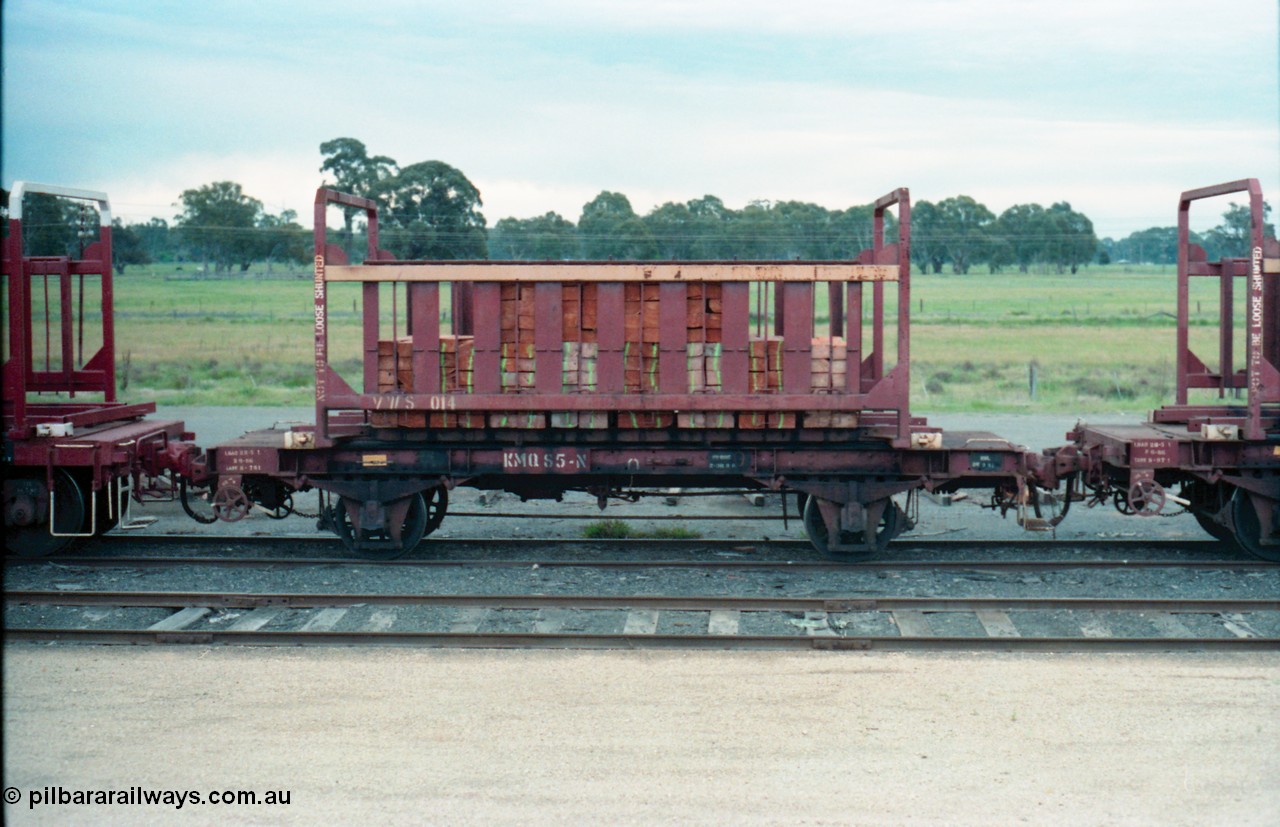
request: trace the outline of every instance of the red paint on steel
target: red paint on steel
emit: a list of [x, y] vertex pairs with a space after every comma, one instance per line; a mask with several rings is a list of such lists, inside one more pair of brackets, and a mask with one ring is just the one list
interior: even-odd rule
[[597, 389], [600, 394], [621, 394], [625, 387], [625, 367], [624, 363], [625, 327], [622, 323], [625, 305], [624, 285], [618, 282], [598, 284], [597, 293], [597, 318], [617, 321], [600, 325], [598, 329], [598, 348]]
[[846, 318], [846, 363], [847, 367], [846, 394], [861, 394], [861, 367], [863, 360], [862, 351], [863, 331], [862, 324], [863, 302], [863, 283], [851, 282], [847, 284], [848, 302], [848, 312]]
[[688, 372], [686, 350], [687, 336], [687, 285], [679, 282], [664, 282], [659, 285], [659, 348], [658, 387], [660, 392], [666, 395], [677, 395], [688, 392]]
[[542, 282], [534, 285], [535, 295], [535, 390], [539, 395], [550, 396], [562, 394], [563, 386], [563, 291], [561, 282]]
[[[173, 475], [181, 473], [190, 479], [196, 472], [198, 448], [181, 440], [192, 438], [181, 422], [145, 420], [156, 409], [155, 403], [119, 404], [115, 386], [114, 290], [110, 206], [105, 193], [16, 182], [10, 203], [9, 236], [4, 240], [3, 272], [8, 281], [9, 358], [3, 364], [3, 427], [6, 444], [6, 466], [40, 473], [51, 487], [56, 470], [74, 471], [73, 484], [79, 488], [87, 514], [83, 525], [71, 527], [76, 536], [104, 528], [96, 512], [105, 486], [132, 478], [134, 500], [164, 498], [176, 490]], [[97, 204], [99, 236], [76, 256], [27, 256], [23, 243], [23, 197], [33, 193]], [[40, 403], [27, 397], [40, 393], [67, 395], [101, 394], [101, 399]], [[33, 283], [41, 282], [45, 310], [42, 331], [33, 319]], [[87, 325], [100, 325], [101, 345], [90, 353], [85, 350], [84, 334]], [[45, 356], [41, 371], [35, 368], [35, 338], [42, 332]], [[57, 365], [53, 365], [53, 337], [58, 336]], [[86, 302], [86, 293], [95, 289], [99, 300]], [[43, 437], [39, 426], [55, 426]]]
[[[873, 245], [848, 264], [875, 265], [880, 271], [840, 271], [835, 262], [699, 262], [692, 283], [681, 277], [682, 262], [666, 266], [659, 279], [647, 269], [637, 276], [635, 262], [574, 262], [563, 267], [564, 281], [544, 263], [484, 262], [494, 275], [467, 281], [467, 292], [451, 281], [455, 337], [473, 330], [471, 387], [449, 393], [448, 411], [545, 413], [559, 411], [804, 413], [813, 411], [882, 412], [895, 424], [895, 445], [906, 447], [912, 423], [909, 410], [909, 194], [902, 188], [876, 201], [873, 214]], [[419, 418], [387, 415], [434, 410], [442, 404], [438, 364], [442, 359], [439, 284], [449, 277], [433, 262], [399, 262], [377, 247], [377, 207], [369, 200], [321, 189], [316, 198], [316, 303], [317, 445], [328, 447], [332, 424], [346, 413], [374, 414], [379, 427], [414, 427]], [[363, 265], [347, 266], [333, 277], [362, 284], [362, 362], [364, 377], [356, 393], [335, 373], [329, 360], [326, 264], [342, 262], [342, 252], [326, 242], [325, 211], [332, 205], [363, 210], [371, 232]], [[850, 359], [847, 380], [815, 388], [812, 383], [815, 281], [826, 278], [831, 308], [828, 337], [845, 333], [844, 354]], [[565, 288], [590, 280], [595, 303], [589, 340], [580, 316], [577, 339], [597, 347], [565, 355]], [[892, 369], [886, 365], [886, 268], [897, 268], [896, 345]], [[379, 366], [379, 346], [386, 343], [387, 309], [393, 339], [403, 327], [413, 338], [411, 365], [402, 365], [399, 345], [387, 350], [393, 357]], [[781, 341], [751, 343], [753, 312], [764, 316], [773, 303], [773, 329]], [[705, 369], [716, 374], [712, 386], [690, 372], [690, 341], [705, 344]], [[872, 348], [863, 348], [863, 278], [872, 279]], [[594, 385], [563, 384], [566, 357], [595, 372]], [[886, 213], [893, 208], [899, 212], [897, 243], [885, 241]], [[769, 419], [780, 427], [798, 427], [803, 421], [793, 416]], [[750, 347], [761, 347], [764, 365], [752, 365]], [[391, 284], [392, 307], [386, 309], [381, 280]], [[578, 289], [575, 314], [587, 308], [585, 293]], [[639, 354], [628, 354], [628, 342], [643, 345]], [[508, 297], [515, 307], [506, 307], [506, 289], [522, 285]], [[644, 374], [633, 388], [628, 371]], [[402, 304], [397, 283], [408, 282]], [[703, 296], [704, 307], [689, 303], [694, 296]], [[397, 271], [367, 265], [395, 264]], [[802, 274], [812, 264], [812, 281]], [[753, 309], [751, 286], [759, 293]]]
[[747, 394], [749, 386], [749, 362], [748, 343], [750, 332], [750, 282], [724, 283], [722, 290], [722, 386], [724, 395]]
[[441, 392], [440, 313], [440, 295], [439, 285], [435, 283], [413, 283], [408, 285], [409, 307], [411, 311], [412, 363], [414, 382], [413, 392], [425, 394], [437, 394]]
[[[905, 447], [910, 437], [909, 391], [910, 341], [910, 198], [907, 188], [901, 188], [878, 199], [874, 204], [873, 223], [873, 249], [874, 263], [898, 265], [897, 328], [896, 365], [892, 379], [884, 389], [890, 401], [890, 406], [899, 412], [898, 445]], [[884, 282], [876, 282], [874, 286], [874, 379], [883, 379]], [[885, 245], [885, 214], [888, 207], [898, 206], [898, 244]]]
[[[26, 256], [23, 245], [22, 204], [14, 204], [4, 248], [3, 271], [9, 279], [9, 358], [3, 366], [4, 425], [15, 438], [24, 438], [33, 425], [44, 420], [45, 405], [31, 405], [26, 397], [31, 393], [102, 393], [103, 404], [93, 406], [102, 411], [116, 403], [114, 351], [112, 244], [109, 206], [105, 194], [81, 192], [66, 196], [97, 202], [100, 217], [98, 237], [76, 259], [65, 256]], [[84, 276], [98, 276], [100, 288], [100, 312], [96, 314], [102, 330], [102, 345], [86, 359], [83, 350], [83, 310]], [[34, 342], [37, 330], [33, 317], [32, 286], [38, 276], [43, 283], [46, 295], [43, 337], [46, 347], [45, 370], [36, 370]], [[56, 327], [49, 317], [48, 278], [56, 278], [59, 318]], [[54, 371], [48, 347], [56, 334], [59, 342], [59, 365]], [[41, 193], [46, 189], [34, 184], [14, 188], [18, 200], [26, 193]], [[73, 276], [79, 277], [79, 312], [75, 309]], [[73, 191], [62, 188], [49, 188], [49, 194], [62, 195]], [[81, 351], [77, 356], [75, 342], [81, 341]]]
[[[378, 235], [377, 204], [372, 200], [325, 188], [317, 189], [313, 213], [313, 234], [315, 261], [314, 288], [314, 348], [316, 371], [316, 438], [318, 447], [330, 444], [328, 411], [342, 406], [341, 399], [351, 397], [350, 389], [340, 380], [329, 364], [328, 351], [328, 326], [329, 320], [325, 272], [326, 264], [345, 265], [347, 257], [339, 246], [327, 243], [327, 208], [332, 205], [364, 211], [367, 224], [367, 259], [374, 260], [381, 258], [377, 247]], [[373, 378], [376, 391], [376, 341], [373, 356]], [[366, 352], [365, 365], [367, 373], [368, 359]], [[367, 334], [365, 345], [367, 351]]]
[[808, 394], [811, 388], [811, 369], [814, 314], [814, 289], [812, 284], [787, 282], [776, 286], [779, 295], [783, 296], [782, 333], [782, 391], [787, 394]]
[[[1228, 389], [1246, 388], [1244, 438], [1251, 440], [1264, 439], [1263, 406], [1280, 401], [1280, 353], [1276, 343], [1280, 321], [1276, 317], [1277, 274], [1264, 273], [1264, 261], [1269, 251], [1280, 249], [1275, 239], [1265, 237], [1262, 191], [1258, 179], [1244, 179], [1182, 193], [1178, 210], [1178, 260], [1176, 362], [1177, 381], [1176, 407], [1188, 406], [1190, 389], [1200, 388], [1216, 389], [1222, 397]], [[1192, 202], [1240, 192], [1248, 194], [1250, 215], [1249, 250], [1244, 260], [1228, 259], [1207, 263], [1203, 249], [1190, 241], [1190, 210]], [[1219, 370], [1211, 371], [1189, 346], [1190, 278], [1200, 276], [1219, 278], [1220, 311], [1218, 336]], [[1245, 364], [1242, 371], [1235, 370], [1233, 340], [1236, 333], [1233, 280], [1242, 276], [1246, 279], [1246, 308], [1242, 322], [1245, 334]], [[1176, 417], [1176, 410], [1165, 409], [1166, 422]]]
[[499, 321], [501, 317], [501, 296], [500, 285], [496, 282], [482, 282], [475, 284], [473, 294], [473, 307], [476, 322], [474, 345], [475, 350], [474, 387], [476, 394], [497, 394], [501, 391], [500, 370], [501, 345]]

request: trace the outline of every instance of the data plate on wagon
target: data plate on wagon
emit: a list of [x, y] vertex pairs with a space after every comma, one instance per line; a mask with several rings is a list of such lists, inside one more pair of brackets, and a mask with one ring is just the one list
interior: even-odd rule
[[1129, 458], [1130, 465], [1136, 467], [1158, 467], [1171, 466], [1177, 464], [1178, 456], [1178, 441], [1166, 439], [1135, 439], [1130, 443]]

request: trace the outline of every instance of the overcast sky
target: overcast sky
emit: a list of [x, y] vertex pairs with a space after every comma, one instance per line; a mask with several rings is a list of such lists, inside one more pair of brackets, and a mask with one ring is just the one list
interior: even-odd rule
[[835, 209], [866, 202], [898, 186], [909, 186], [915, 200], [970, 194], [997, 213], [1016, 203], [1067, 201], [1093, 219], [1100, 237], [1173, 222], [1180, 190], [1246, 177], [1259, 177], [1269, 201], [1280, 207], [1280, 69], [1277, 0], [1073, 0], [1053, 3], [1010, 0], [823, 2], [764, 0], [540, 0], [536, 2], [364, 2], [3, 0], [3, 185], [21, 179], [106, 190], [125, 221], [174, 216], [180, 191], [220, 180], [236, 181], [274, 213], [289, 207], [308, 225], [324, 140], [351, 136], [403, 165], [435, 158], [459, 167], [480, 189], [488, 222], [555, 211], [576, 222], [583, 204], [603, 189], [624, 192], [641, 214], [663, 202], [715, 194], [735, 208], [755, 199], [812, 201]]

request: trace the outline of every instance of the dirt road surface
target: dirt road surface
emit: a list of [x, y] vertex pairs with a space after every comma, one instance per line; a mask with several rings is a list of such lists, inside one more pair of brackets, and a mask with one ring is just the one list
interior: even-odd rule
[[[960, 655], [813, 653], [550, 652], [211, 648], [155, 649], [11, 644], [4, 649], [5, 785], [21, 797], [5, 807], [6, 824], [304, 824], [325, 823], [451, 824], [1061, 824], [1280, 825], [1280, 655]], [[29, 808], [31, 793], [52, 797], [80, 790], [289, 791], [289, 805], [45, 805]]]

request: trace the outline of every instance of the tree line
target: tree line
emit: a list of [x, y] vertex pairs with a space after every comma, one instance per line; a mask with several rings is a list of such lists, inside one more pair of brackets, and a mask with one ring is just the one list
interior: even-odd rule
[[[1176, 226], [1150, 228], [1133, 233], [1123, 239], [1104, 238], [1100, 243], [1101, 249], [1100, 257], [1109, 262], [1123, 262], [1172, 264], [1177, 262], [1178, 230]], [[1222, 215], [1222, 223], [1205, 233], [1190, 232], [1190, 241], [1201, 246], [1205, 250], [1208, 260], [1215, 261], [1225, 256], [1243, 256], [1249, 247], [1251, 229], [1249, 208], [1232, 203]], [[1275, 226], [1266, 221], [1265, 232], [1270, 236], [1275, 237]], [[1264, 222], [1271, 212], [1270, 204], [1263, 203]]]
[[[534, 218], [503, 218], [488, 228], [479, 191], [461, 170], [439, 160], [400, 165], [389, 156], [371, 155], [361, 141], [346, 136], [321, 143], [323, 184], [379, 203], [380, 245], [402, 259], [481, 259], [550, 260], [573, 259], [848, 259], [871, 245], [871, 204], [832, 209], [800, 201], [753, 201], [741, 209], [728, 208], [716, 195], [665, 203], [640, 216], [623, 193], [603, 191], [584, 205], [576, 223], [553, 211]], [[1091, 220], [1065, 202], [1014, 205], [998, 215], [966, 194], [932, 202], [925, 200], [912, 204], [911, 260], [920, 272], [965, 274], [982, 265], [992, 272], [1038, 268], [1071, 273], [1093, 262], [1119, 261], [1165, 263], [1176, 260], [1176, 227], [1151, 227], [1119, 240], [1096, 238]], [[254, 262], [306, 262], [310, 257], [311, 235], [290, 209], [273, 215], [238, 184], [224, 180], [181, 192], [172, 223], [159, 217], [143, 223], [114, 222], [114, 260], [120, 272], [129, 265], [171, 261], [197, 263], [202, 271], [215, 274], [247, 270]], [[30, 195], [25, 210], [26, 249], [37, 255], [73, 254], [97, 233], [95, 209], [51, 196]], [[1232, 204], [1217, 228], [1194, 238], [1214, 260], [1224, 254], [1242, 254], [1248, 233], [1248, 209]], [[335, 239], [356, 257], [363, 255], [364, 231], [361, 211], [346, 209]], [[887, 217], [886, 237], [897, 236], [892, 216]]]

